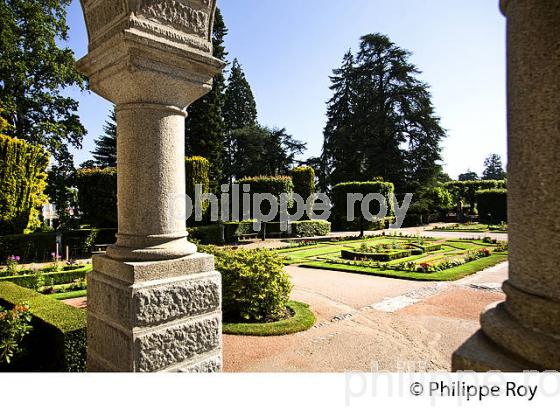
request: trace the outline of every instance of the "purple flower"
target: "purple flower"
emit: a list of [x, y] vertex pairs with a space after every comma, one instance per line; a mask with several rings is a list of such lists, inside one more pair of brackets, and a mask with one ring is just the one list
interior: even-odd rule
[[18, 263], [21, 259], [20, 256], [15, 256], [15, 259]]

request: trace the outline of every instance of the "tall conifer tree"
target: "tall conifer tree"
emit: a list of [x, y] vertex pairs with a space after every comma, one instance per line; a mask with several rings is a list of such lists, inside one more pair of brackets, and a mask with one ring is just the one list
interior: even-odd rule
[[[188, 116], [186, 122], [186, 156], [200, 156], [209, 160], [211, 165], [210, 172], [210, 178], [213, 184], [219, 184], [223, 178], [223, 157], [225, 137], [225, 130], [223, 116], [225, 81], [225, 76], [221, 73], [214, 77], [212, 91], [191, 105], [188, 110]], [[212, 40], [214, 57], [224, 61], [227, 57], [227, 53], [223, 42], [228, 31], [221, 13], [217, 8], [214, 23]]]
[[102, 168], [111, 167], [117, 167], [117, 139], [116, 110], [113, 108], [103, 128], [104, 134], [95, 141], [96, 146], [92, 154], [95, 160], [95, 165]]
[[440, 119], [435, 114], [428, 85], [417, 79], [419, 71], [409, 60], [411, 54], [395, 45], [385, 35], [371, 34], [362, 37], [358, 53], [354, 56], [348, 52], [340, 69], [334, 70], [332, 81], [333, 98], [329, 100], [322, 163], [326, 164], [327, 179], [330, 186], [341, 182], [371, 180], [379, 177], [394, 183], [398, 192], [414, 192], [425, 184], [431, 183], [440, 170], [441, 141], [446, 135], [439, 123]]

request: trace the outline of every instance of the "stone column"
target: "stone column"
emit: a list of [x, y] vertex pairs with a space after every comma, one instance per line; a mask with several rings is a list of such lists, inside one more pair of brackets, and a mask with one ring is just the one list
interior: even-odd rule
[[558, 201], [560, 197], [560, 178], [558, 164], [560, 152], [560, 3], [556, 0], [502, 0], [502, 11], [507, 17], [508, 57], [508, 143], [509, 147], [508, 174], [509, 239], [510, 248], [509, 267], [509, 280], [503, 285], [508, 301], [488, 309], [481, 317], [482, 330], [466, 342], [454, 355], [453, 366], [455, 370], [469, 369], [483, 371], [492, 369], [509, 371], [532, 370], [560, 370], [560, 235], [560, 220], [558, 212]]
[[221, 276], [214, 269], [213, 256], [196, 253], [196, 247], [188, 242], [185, 221], [185, 164], [184, 123], [188, 106], [212, 89], [212, 79], [225, 65], [212, 57], [211, 36], [215, 0], [81, 0], [89, 37], [89, 54], [78, 62], [79, 69], [90, 78], [90, 89], [117, 105], [118, 151], [118, 213], [119, 227], [116, 245], [108, 249], [107, 255], [94, 257], [94, 270], [88, 277], [88, 370], [136, 372], [163, 371], [219, 371], [221, 367]]

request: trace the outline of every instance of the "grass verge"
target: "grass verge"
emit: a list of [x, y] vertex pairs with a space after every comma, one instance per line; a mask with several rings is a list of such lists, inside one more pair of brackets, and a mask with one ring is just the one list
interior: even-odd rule
[[77, 290], [79, 291], [74, 291], [70, 292], [47, 295], [49, 298], [61, 301], [64, 300], [72, 299], [76, 298], [85, 297], [87, 296], [87, 290]]
[[474, 261], [464, 265], [438, 272], [428, 274], [424, 273], [389, 270], [382, 271], [376, 268], [339, 264], [328, 262], [312, 262], [300, 265], [302, 267], [337, 271], [361, 274], [385, 277], [410, 280], [425, 281], [454, 281], [473, 274], [503, 262], [508, 259], [507, 253], [495, 253], [490, 256]]
[[293, 316], [288, 319], [276, 322], [259, 324], [251, 323], [239, 323], [235, 324], [227, 323], [223, 323], [223, 333], [231, 335], [256, 336], [279, 336], [293, 334], [307, 330], [315, 324], [316, 318], [313, 312], [309, 309], [309, 305], [291, 300], [288, 304], [289, 309], [293, 311]]

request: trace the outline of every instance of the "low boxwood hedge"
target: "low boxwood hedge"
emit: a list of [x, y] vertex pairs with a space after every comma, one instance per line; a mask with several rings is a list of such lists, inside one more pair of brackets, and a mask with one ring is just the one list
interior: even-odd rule
[[[87, 265], [74, 270], [45, 273], [40, 274], [42, 277], [46, 286], [52, 286], [70, 283], [80, 279], [82, 280], [86, 278], [87, 273], [92, 270], [92, 265]], [[31, 289], [34, 288], [37, 279], [36, 274], [28, 274], [24, 275], [20, 275], [3, 277], [0, 278], [0, 283], [5, 282], [11, 282], [22, 287]]]
[[25, 357], [15, 362], [9, 368], [1, 370], [16, 371], [73, 372], [83, 372], [86, 368], [86, 313], [33, 291], [9, 282], [0, 282], [0, 305], [9, 309], [16, 305], [28, 304], [33, 318], [32, 323], [33, 329], [29, 335], [24, 339]]
[[311, 220], [307, 221], [300, 221], [291, 223], [291, 235], [296, 237], [300, 237], [307, 238], [318, 236], [324, 236], [328, 235], [331, 231], [331, 223], [327, 221], [319, 220]]
[[370, 253], [342, 250], [341, 253], [341, 257], [348, 260], [365, 259], [382, 262], [387, 262], [395, 260], [412, 256], [413, 254], [412, 250], [401, 250], [385, 253]]

